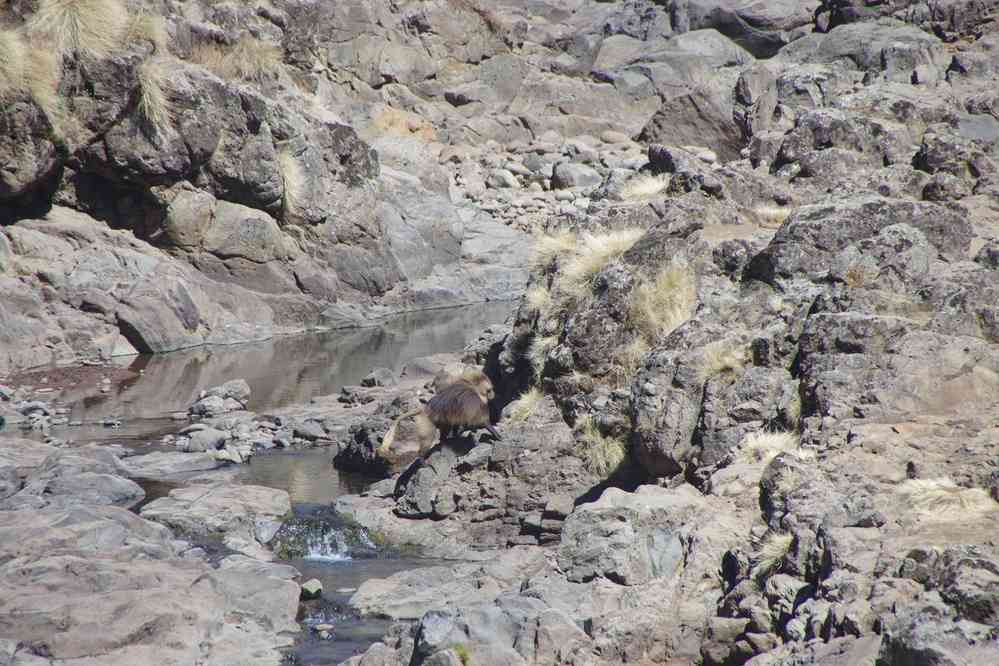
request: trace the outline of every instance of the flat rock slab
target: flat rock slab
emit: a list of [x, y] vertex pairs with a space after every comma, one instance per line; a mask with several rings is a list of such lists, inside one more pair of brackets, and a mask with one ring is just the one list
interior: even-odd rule
[[[0, 512], [0, 611], [5, 639], [44, 646], [55, 662], [76, 666], [154, 664], [175, 665], [200, 663], [262, 665], [280, 662], [280, 649], [291, 645], [290, 632], [299, 630], [295, 620], [298, 598], [298, 584], [260, 571], [214, 570], [204, 561], [181, 558], [171, 531], [121, 508], [105, 506], [79, 506], [68, 508]], [[12, 663], [37, 663], [21, 651]], [[4, 645], [0, 640], [0, 663], [7, 663]]]
[[10, 465], [16, 468], [20, 476], [24, 477], [31, 471], [41, 466], [48, 456], [58, 451], [56, 447], [44, 443], [26, 439], [5, 437], [0, 439], [0, 465]]
[[165, 480], [171, 477], [178, 477], [194, 473], [217, 469], [225, 463], [215, 458], [211, 453], [203, 452], [154, 452], [148, 454], [131, 457], [125, 463], [129, 476], [135, 478], [159, 480]]
[[157, 499], [142, 508], [141, 515], [145, 518], [164, 524], [188, 534], [206, 536], [223, 534], [249, 528], [252, 532], [258, 520], [277, 520], [288, 514], [291, 509], [290, 497], [286, 491], [259, 486], [231, 484], [226, 483], [203, 486], [195, 486], [176, 489], [170, 492], [169, 496]]

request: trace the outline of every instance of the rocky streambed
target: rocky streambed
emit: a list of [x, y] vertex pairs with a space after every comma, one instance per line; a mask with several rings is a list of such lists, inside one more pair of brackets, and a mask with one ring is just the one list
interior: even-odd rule
[[[338, 516], [329, 508], [339, 495], [361, 492], [373, 479], [331, 466], [338, 444], [330, 438], [304, 440], [293, 435], [287, 446], [271, 444], [238, 464], [221, 454], [227, 449], [180, 450], [175, 433], [188, 427], [187, 409], [217, 378], [245, 377], [255, 388], [241, 407], [277, 411], [360, 381], [375, 366], [390, 376], [426, 353], [459, 350], [485, 326], [509, 315], [509, 303], [448, 310], [386, 321], [381, 327], [336, 336], [292, 338], [233, 348], [209, 348], [104, 367], [41, 370], [17, 377], [5, 387], [6, 428], [0, 434], [0, 548], [4, 552], [0, 576], [0, 663], [137, 664], [273, 664], [286, 658], [305, 664], [337, 663], [368, 647], [390, 627], [388, 620], [362, 615], [347, 602], [364, 581], [435, 564], [414, 551], [395, 548], [367, 530]], [[299, 585], [317, 579], [323, 588], [317, 599], [305, 599]]]

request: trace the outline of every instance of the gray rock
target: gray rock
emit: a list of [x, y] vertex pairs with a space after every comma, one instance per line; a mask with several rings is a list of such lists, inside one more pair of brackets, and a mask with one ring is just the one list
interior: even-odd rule
[[321, 582], [317, 579], [313, 578], [301, 584], [301, 599], [306, 600], [318, 599], [322, 596], [323, 586]]
[[507, 188], [519, 188], [520, 184], [515, 175], [507, 169], [493, 169], [490, 173], [486, 181], [488, 186], [496, 189]]
[[584, 165], [568, 162], [562, 162], [555, 165], [552, 180], [553, 188], [562, 189], [580, 187], [585, 188], [599, 185], [602, 179], [597, 171]]
[[214, 451], [222, 447], [230, 437], [229, 433], [213, 428], [207, 428], [190, 433], [189, 442], [186, 450], [194, 452]]
[[17, 473], [17, 469], [12, 465], [4, 464], [0, 466], [0, 500], [3, 500], [13, 495], [19, 491], [21, 487], [21, 482]]

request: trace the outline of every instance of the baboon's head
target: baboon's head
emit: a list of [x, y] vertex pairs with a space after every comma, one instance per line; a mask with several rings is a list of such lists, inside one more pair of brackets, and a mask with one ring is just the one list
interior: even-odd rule
[[474, 387], [477, 394], [487, 403], [495, 397], [494, 387], [489, 377], [480, 370], [476, 369], [469, 369], [463, 372], [462, 379], [470, 384]]

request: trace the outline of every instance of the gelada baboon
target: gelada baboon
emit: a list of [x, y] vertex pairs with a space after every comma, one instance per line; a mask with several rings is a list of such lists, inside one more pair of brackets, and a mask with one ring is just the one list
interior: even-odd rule
[[480, 369], [468, 369], [458, 376], [436, 379], [437, 386], [442, 386], [426, 405], [399, 416], [387, 432], [378, 451], [388, 450], [394, 441], [398, 424], [402, 419], [414, 417], [419, 445], [419, 457], [432, 448], [440, 436], [448, 437], [468, 429], [486, 428], [497, 440], [502, 438], [491, 424], [489, 402], [495, 395], [491, 380]]

